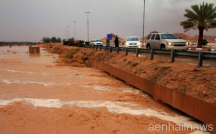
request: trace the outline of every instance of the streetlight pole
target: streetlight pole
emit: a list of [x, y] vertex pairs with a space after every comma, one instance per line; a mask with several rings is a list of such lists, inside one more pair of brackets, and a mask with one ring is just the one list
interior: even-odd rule
[[69, 26], [67, 26], [68, 34], [68, 40], [70, 38], [69, 34], [70, 34], [69, 30]]
[[67, 29], [65, 29], [66, 41], [67, 39]]
[[145, 15], [145, 0], [144, 0], [144, 4], [143, 15], [143, 38], [142, 47], [144, 44], [144, 27]]
[[89, 42], [89, 19], [88, 14], [91, 12], [87, 11], [89, 12], [84, 12], [87, 13], [87, 31], [88, 35], [87, 33], [88, 40]]
[[76, 36], [75, 23], [77, 21], [73, 21], [74, 23], [74, 40], [76, 40]]
[[67, 41], [67, 30], [65, 28], [65, 38]]

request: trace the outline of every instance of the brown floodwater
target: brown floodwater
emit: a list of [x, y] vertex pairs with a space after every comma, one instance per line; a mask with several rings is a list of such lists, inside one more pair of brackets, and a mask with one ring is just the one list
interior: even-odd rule
[[106, 134], [115, 133], [124, 134], [169, 133], [208, 133], [201, 131], [181, 131], [167, 130], [163, 127], [158, 131], [149, 130], [150, 126], [163, 125], [177, 125], [185, 127], [189, 124], [192, 126], [203, 124], [196, 120], [160, 102], [156, 102], [148, 95], [137, 89], [127, 85], [123, 82], [112, 77], [106, 73], [100, 71], [93, 68], [82, 68], [66, 66], [56, 66], [55, 62], [59, 55], [48, 53], [42, 47], [39, 55], [29, 55], [27, 46], [13, 46], [12, 48], [6, 47], [0, 47], [0, 134], [45, 134], [50, 133], [68, 134], [72, 133], [81, 134]]

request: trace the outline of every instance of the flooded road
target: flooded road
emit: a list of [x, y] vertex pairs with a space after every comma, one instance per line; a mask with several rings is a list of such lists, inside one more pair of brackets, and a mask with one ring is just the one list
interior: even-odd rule
[[[0, 47], [0, 134], [48, 134], [69, 134], [73, 133], [80, 134], [115, 134], [113, 133], [125, 134], [168, 133], [209, 133], [199, 131], [198, 130], [203, 124], [188, 116], [160, 102], [154, 102], [150, 96], [134, 88], [127, 85], [123, 82], [116, 79], [105, 73], [93, 68], [81, 68], [65, 66], [55, 66], [55, 61], [58, 57], [58, 55], [48, 53], [41, 48], [41, 55], [29, 55], [27, 46], [13, 46], [12, 48], [6, 47]], [[191, 126], [198, 131], [191, 131], [187, 125]], [[194, 126], [201, 126], [198, 128], [194, 128]], [[179, 125], [182, 128], [176, 129]]]

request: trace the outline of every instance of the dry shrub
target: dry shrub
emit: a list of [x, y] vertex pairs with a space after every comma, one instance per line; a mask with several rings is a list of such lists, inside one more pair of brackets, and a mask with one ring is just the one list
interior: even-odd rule
[[65, 54], [65, 58], [69, 58], [69, 59], [73, 58], [74, 54], [76, 54], [77, 50], [75, 49], [71, 49]]

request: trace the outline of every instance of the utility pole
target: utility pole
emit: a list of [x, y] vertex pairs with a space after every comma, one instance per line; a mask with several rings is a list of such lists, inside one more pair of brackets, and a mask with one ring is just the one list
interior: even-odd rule
[[66, 41], [67, 39], [67, 29], [65, 29]]
[[144, 44], [144, 27], [145, 15], [145, 0], [144, 0], [144, 4], [143, 15], [143, 38], [142, 47]]
[[76, 36], [75, 23], [77, 21], [73, 21], [74, 23], [74, 40], [76, 40]]
[[69, 34], [70, 34], [69, 30], [69, 26], [67, 26], [68, 36], [68, 40], [70, 38]]
[[84, 12], [87, 13], [87, 32], [88, 42], [89, 40], [89, 19], [88, 14], [91, 12], [87, 11], [89, 12]]

